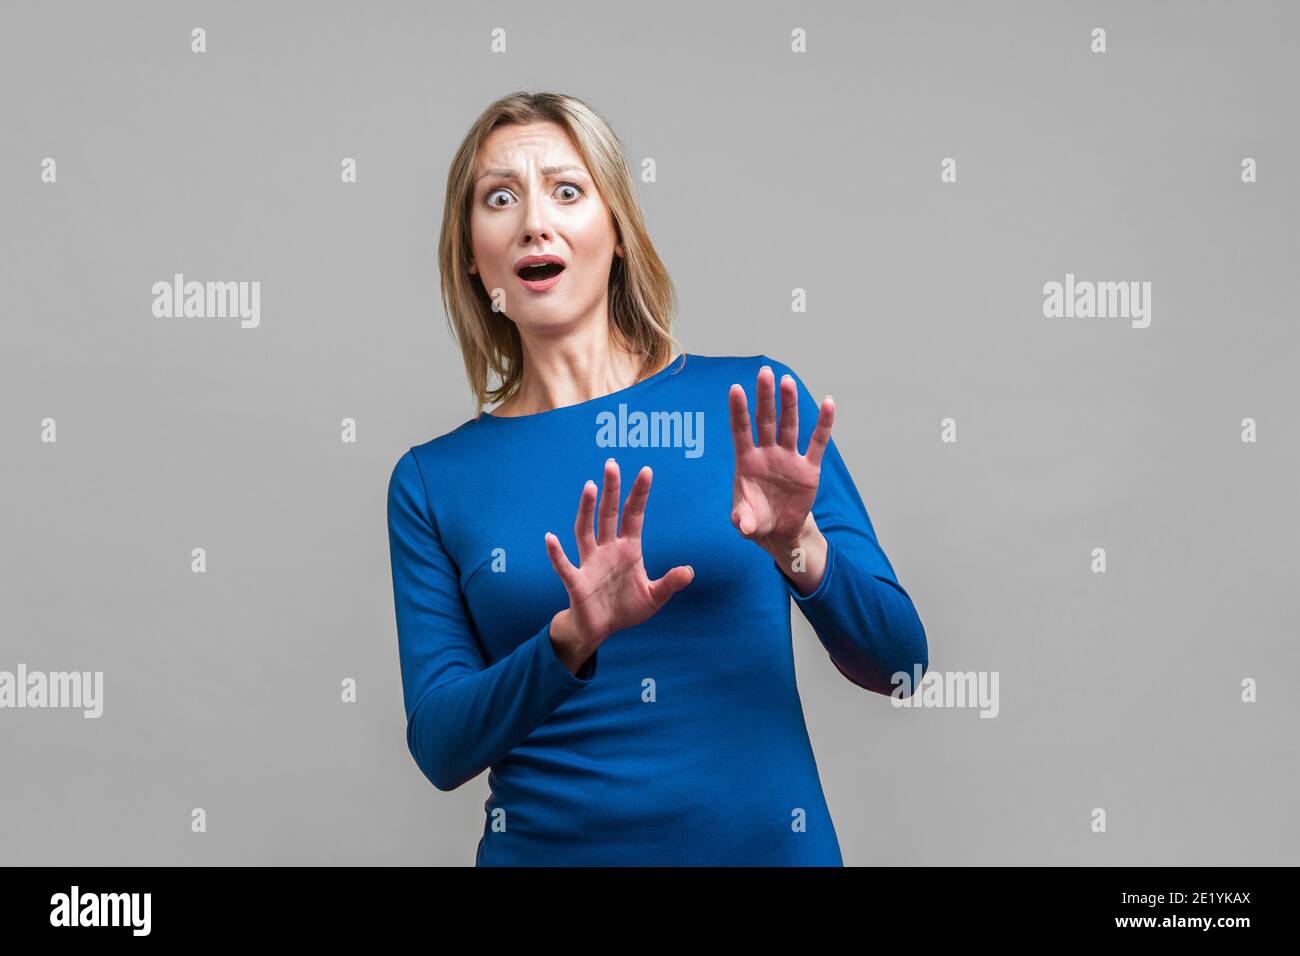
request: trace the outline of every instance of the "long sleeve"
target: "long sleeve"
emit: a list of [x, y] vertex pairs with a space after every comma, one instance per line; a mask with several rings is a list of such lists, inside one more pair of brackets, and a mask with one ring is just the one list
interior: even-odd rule
[[[865, 689], [889, 696], [900, 685], [890, 678], [900, 671], [909, 676], [903, 692], [908, 695], [917, 689], [917, 679], [929, 666], [926, 634], [912, 600], [899, 581], [879, 543], [862, 500], [832, 437], [824, 452], [813, 515], [828, 544], [827, 563], [819, 586], [808, 595], [801, 595], [787, 576], [781, 574], [794, 601], [809, 621], [834, 664], [846, 678]], [[788, 372], [795, 378], [799, 397], [799, 451], [804, 452], [818, 418], [819, 405], [792, 368], [763, 355], [776, 374], [779, 394], [780, 377]]]
[[596, 674], [597, 650], [574, 676], [557, 656], [551, 640], [549, 622], [510, 653], [488, 666], [460, 588], [457, 567], [445, 551], [430, 510], [427, 488], [414, 452], [409, 450], [396, 463], [388, 486], [387, 513], [393, 586], [409, 750], [422, 772], [439, 790], [450, 791], [477, 776], [518, 745], [573, 693], [590, 684]]

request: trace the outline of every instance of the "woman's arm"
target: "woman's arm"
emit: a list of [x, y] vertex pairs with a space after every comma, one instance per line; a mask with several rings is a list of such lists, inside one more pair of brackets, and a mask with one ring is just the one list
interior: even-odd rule
[[397, 462], [389, 482], [387, 508], [392, 575], [409, 750], [423, 773], [439, 790], [450, 791], [471, 780], [519, 744], [562, 703], [594, 678], [598, 652], [593, 651], [575, 675], [562, 661], [550, 635], [550, 623], [490, 667], [486, 664], [461, 592], [456, 567], [443, 548], [429, 510], [426, 487], [413, 451], [407, 451]]
[[[828, 437], [822, 454], [816, 496], [807, 522], [791, 540], [769, 550], [796, 604], [809, 621], [834, 664], [850, 681], [868, 690], [890, 696], [899, 685], [892, 678], [898, 671], [909, 675], [903, 692], [908, 695], [917, 689], [917, 679], [929, 666], [926, 634], [912, 600], [899, 581], [877, 538], [855, 483], [832, 438]], [[762, 355], [774, 372], [778, 397], [783, 374], [793, 377], [798, 396], [798, 449], [806, 449], [819, 418], [819, 405], [790, 367]], [[802, 547], [802, 572], [795, 570], [797, 555], [790, 552]], [[821, 565], [820, 577], [807, 573]]]

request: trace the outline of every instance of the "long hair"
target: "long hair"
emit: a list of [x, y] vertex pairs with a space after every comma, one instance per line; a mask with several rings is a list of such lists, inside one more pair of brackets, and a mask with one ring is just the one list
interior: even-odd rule
[[[553, 121], [567, 130], [611, 212], [623, 255], [614, 257], [608, 284], [609, 318], [612, 335], [625, 350], [643, 357], [638, 381], [655, 371], [679, 349], [671, 330], [677, 307], [676, 293], [666, 269], [651, 243], [621, 143], [607, 122], [587, 104], [566, 94], [518, 92], [505, 96], [488, 106], [469, 129], [449, 168], [439, 248], [441, 294], [452, 334], [459, 345], [478, 417], [488, 402], [503, 401], [516, 394], [522, 377], [524, 354], [517, 326], [501, 312], [492, 310], [492, 301], [479, 276], [469, 273], [471, 251], [470, 215], [474, 192], [474, 169], [481, 145], [494, 130], [505, 125]], [[497, 385], [490, 384], [489, 372], [497, 376]]]

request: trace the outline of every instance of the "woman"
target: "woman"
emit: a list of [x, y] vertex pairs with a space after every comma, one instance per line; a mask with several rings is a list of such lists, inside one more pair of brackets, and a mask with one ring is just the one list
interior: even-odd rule
[[[765, 356], [717, 357], [675, 353], [673, 287], [648, 237], [619, 141], [603, 120], [581, 101], [562, 95], [514, 93], [489, 107], [471, 128], [450, 168], [440, 249], [443, 297], [478, 405], [476, 418], [401, 455], [389, 480], [388, 515], [394, 592], [410, 752], [438, 790], [453, 790], [488, 769], [490, 791], [476, 865], [843, 865], [819, 779], [795, 682], [789, 602], [799, 605], [843, 676], [882, 695], [895, 691], [890, 675], [928, 666], [924, 627], [880, 546], [849, 472], [829, 436], [835, 411], [829, 395], [819, 408], [790, 368]], [[755, 382], [755, 433], [744, 383]], [[635, 476], [623, 501], [624, 471]]]

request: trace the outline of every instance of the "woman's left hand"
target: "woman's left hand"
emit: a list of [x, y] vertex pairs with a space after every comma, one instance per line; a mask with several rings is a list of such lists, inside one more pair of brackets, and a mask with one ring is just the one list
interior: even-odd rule
[[757, 543], [784, 568], [792, 551], [822, 537], [811, 512], [819, 486], [820, 466], [834, 419], [834, 400], [828, 395], [820, 406], [818, 422], [803, 456], [798, 451], [798, 398], [796, 382], [788, 373], [781, 381], [780, 422], [776, 415], [775, 375], [766, 364], [758, 371], [756, 391], [757, 446], [753, 440], [746, 393], [740, 384], [732, 385], [729, 395], [730, 416], [735, 456], [732, 522], [744, 537]]

